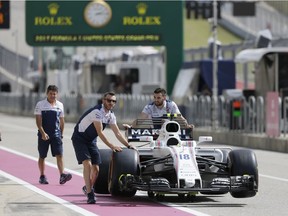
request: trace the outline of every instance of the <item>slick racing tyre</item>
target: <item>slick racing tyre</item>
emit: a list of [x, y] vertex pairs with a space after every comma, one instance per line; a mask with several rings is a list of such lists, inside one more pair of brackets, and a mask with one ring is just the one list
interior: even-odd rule
[[98, 177], [94, 185], [94, 189], [95, 193], [104, 194], [109, 194], [108, 186], [108, 182], [109, 166], [112, 156], [112, 150], [110, 149], [99, 149], [102, 162], [99, 166], [99, 172]]
[[240, 176], [247, 175], [254, 176], [254, 187], [252, 190], [246, 189], [248, 190], [239, 191], [235, 192], [231, 191], [230, 194], [235, 198], [246, 198], [255, 196], [257, 192], [258, 188], [258, 166], [256, 157], [255, 153], [250, 150], [246, 149], [236, 149], [238, 150], [233, 150], [229, 153], [230, 169], [230, 175], [233, 176]]
[[123, 173], [124, 175], [127, 174], [134, 176], [138, 176], [139, 174], [139, 157], [137, 151], [133, 149], [124, 149], [120, 152], [113, 152], [112, 159], [110, 166], [109, 175], [109, 185], [108, 187], [111, 195], [115, 196], [130, 197], [134, 196], [137, 190], [132, 188], [123, 188], [119, 181], [119, 180]]

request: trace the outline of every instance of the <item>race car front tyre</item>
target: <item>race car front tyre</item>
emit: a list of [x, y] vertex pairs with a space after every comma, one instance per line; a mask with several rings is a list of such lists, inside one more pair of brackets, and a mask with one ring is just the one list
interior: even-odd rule
[[108, 186], [110, 194], [113, 196], [131, 197], [134, 196], [137, 190], [133, 188], [125, 188], [121, 187], [119, 180], [120, 180], [121, 176], [126, 175], [135, 176], [139, 176], [140, 171], [139, 166], [139, 156], [136, 150], [132, 149], [124, 149], [120, 152], [113, 152], [112, 156], [112, 160], [110, 165], [109, 176], [109, 184]]
[[248, 149], [235, 149], [237, 150], [232, 150], [229, 154], [229, 159], [230, 175], [233, 176], [240, 176], [249, 175], [254, 177], [254, 186], [253, 190], [249, 189], [241, 191], [231, 191], [230, 194], [235, 198], [246, 198], [255, 196], [257, 192], [258, 188], [258, 166], [256, 156], [254, 152]]
[[110, 149], [99, 149], [102, 162], [99, 166], [99, 173], [96, 181], [94, 185], [94, 189], [95, 193], [104, 194], [109, 194], [108, 186], [108, 182], [109, 166], [112, 156], [112, 150]]

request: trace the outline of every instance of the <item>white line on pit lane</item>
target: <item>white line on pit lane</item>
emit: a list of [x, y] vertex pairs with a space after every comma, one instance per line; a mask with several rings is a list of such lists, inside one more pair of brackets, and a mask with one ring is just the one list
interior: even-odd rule
[[[180, 205], [178, 205], [174, 203], [162, 202], [155, 201], [153, 202], [157, 202], [163, 205], [165, 205], [169, 207], [170, 207], [186, 212], [194, 215], [195, 216], [209, 216], [211, 215], [205, 214], [203, 213], [195, 210], [184, 207], [183, 207]], [[150, 200], [147, 196], [147, 192], [141, 191], [137, 191], [136, 195], [139, 196], [145, 197], [149, 200]]]
[[276, 177], [267, 175], [259, 174], [259, 176], [271, 179], [281, 181], [288, 182], [288, 179]]
[[1, 175], [23, 186], [45, 197], [62, 205], [74, 211], [86, 216], [99, 216], [95, 214], [77, 206], [69, 202], [51, 194], [44, 191], [18, 178], [0, 170], [0, 175]]

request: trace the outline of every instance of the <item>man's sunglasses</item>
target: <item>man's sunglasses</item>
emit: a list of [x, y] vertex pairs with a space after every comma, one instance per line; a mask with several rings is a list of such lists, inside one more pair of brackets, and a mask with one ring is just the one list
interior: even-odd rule
[[115, 103], [118, 102], [116, 100], [106, 99], [105, 100], [110, 103], [112, 102]]

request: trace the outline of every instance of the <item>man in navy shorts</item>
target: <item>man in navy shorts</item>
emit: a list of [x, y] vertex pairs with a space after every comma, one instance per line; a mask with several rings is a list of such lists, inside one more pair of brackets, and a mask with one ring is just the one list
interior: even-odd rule
[[98, 147], [97, 146], [97, 137], [99, 136], [104, 143], [110, 148], [114, 151], [122, 151], [121, 147], [113, 145], [112, 143], [103, 132], [103, 131], [108, 124], [118, 140], [124, 145], [129, 148], [133, 148], [127, 141], [119, 129], [116, 122], [116, 116], [112, 110], [116, 103], [116, 97], [114, 92], [108, 92], [104, 94], [102, 99], [102, 103], [95, 106], [86, 111], [80, 118], [74, 129], [74, 131], [71, 140], [72, 138], [73, 145], [78, 163], [83, 165], [83, 174], [85, 185], [82, 189], [84, 193], [87, 197], [87, 204], [93, 204], [96, 202], [93, 187], [97, 178], [99, 171], [99, 164], [101, 164], [101, 159]]
[[52, 157], [56, 157], [58, 170], [59, 170], [60, 178], [59, 183], [64, 184], [72, 178], [72, 175], [68, 173], [66, 174], [64, 173], [63, 152], [63, 142], [62, 142], [64, 127], [64, 107], [62, 103], [57, 100], [58, 92], [57, 86], [53, 85], [49, 85], [46, 92], [47, 98], [38, 102], [35, 107], [34, 114], [36, 117], [36, 123], [38, 130], [38, 150], [39, 154], [38, 165], [40, 173], [39, 184], [48, 184], [48, 181], [46, 177], [44, 172], [45, 168], [45, 159], [47, 156], [49, 145], [51, 148]]

